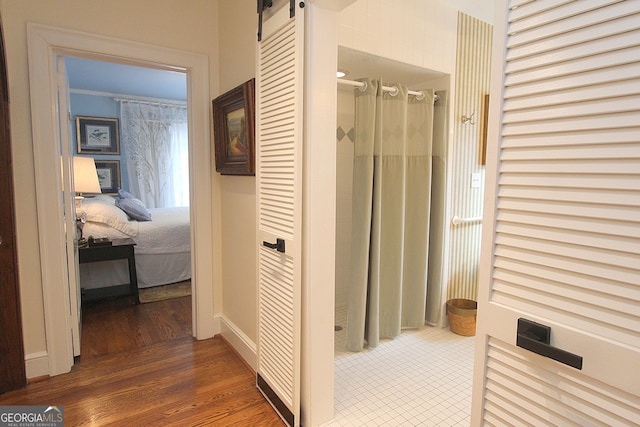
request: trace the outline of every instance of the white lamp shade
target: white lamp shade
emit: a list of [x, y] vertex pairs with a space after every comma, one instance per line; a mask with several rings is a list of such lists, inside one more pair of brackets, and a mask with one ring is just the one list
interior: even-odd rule
[[74, 156], [73, 158], [74, 178], [74, 189], [76, 193], [101, 193], [99, 181], [94, 159], [90, 157], [82, 157]]

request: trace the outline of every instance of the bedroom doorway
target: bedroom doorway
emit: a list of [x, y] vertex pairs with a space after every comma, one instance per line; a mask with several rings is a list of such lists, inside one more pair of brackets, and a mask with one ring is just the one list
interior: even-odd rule
[[39, 236], [42, 276], [49, 279], [43, 283], [43, 293], [47, 351], [48, 375], [55, 375], [68, 372], [73, 365], [73, 349], [71, 343], [69, 317], [69, 284], [66, 255], [59, 250], [65, 237], [62, 201], [57, 195], [61, 192], [60, 153], [60, 129], [49, 107], [58, 103], [58, 75], [56, 63], [59, 56], [74, 56], [183, 72], [188, 76], [187, 94], [189, 143], [189, 179], [191, 191], [190, 201], [192, 270], [193, 336], [199, 340], [214, 336], [213, 301], [214, 275], [213, 236], [212, 193], [209, 141], [209, 68], [207, 56], [92, 34], [28, 23], [29, 72], [36, 181], [36, 198], [38, 206], [51, 206], [46, 210], [38, 209]]
[[[135, 254], [140, 301], [144, 303], [191, 294], [191, 268], [189, 202], [189, 179], [187, 108], [187, 74], [182, 72], [66, 55], [58, 69], [64, 71], [68, 85], [68, 107], [70, 122], [69, 146], [60, 151], [69, 151], [75, 157], [88, 157], [94, 160], [97, 168], [102, 194], [86, 196], [76, 213], [83, 216], [83, 238], [133, 239], [136, 243]], [[129, 282], [127, 261], [122, 260], [80, 264], [78, 281], [82, 296], [80, 333], [74, 337], [74, 355], [88, 355], [81, 347], [104, 326], [109, 328], [108, 313], [125, 316], [128, 309], [125, 304], [112, 302], [110, 296], [129, 293], [121, 284]], [[102, 123], [108, 123], [115, 132], [107, 137], [108, 147], [101, 140], [94, 144], [89, 130]], [[142, 315], [130, 317], [139, 330], [153, 329], [146, 335], [159, 336], [148, 323], [159, 316]], [[99, 353], [109, 348], [97, 349], [90, 344], [86, 349], [90, 353]], [[182, 303], [176, 321], [181, 324], [185, 310]], [[191, 318], [190, 303], [186, 314]], [[165, 319], [165, 323], [171, 324], [173, 319]], [[86, 329], [95, 331], [87, 336]], [[148, 311], [139, 307], [140, 313]], [[189, 323], [188, 334], [193, 329]], [[78, 176], [74, 180], [78, 186]]]

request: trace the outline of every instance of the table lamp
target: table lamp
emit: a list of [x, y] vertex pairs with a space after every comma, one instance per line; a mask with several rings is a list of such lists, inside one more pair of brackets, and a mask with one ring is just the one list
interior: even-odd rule
[[82, 205], [83, 195], [89, 193], [97, 194], [101, 193], [99, 181], [94, 159], [90, 157], [85, 157], [73, 156], [74, 182], [74, 188], [76, 195], [76, 210], [80, 209]]

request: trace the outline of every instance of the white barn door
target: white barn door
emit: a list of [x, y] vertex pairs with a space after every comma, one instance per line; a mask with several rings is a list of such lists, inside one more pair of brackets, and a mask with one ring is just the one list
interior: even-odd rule
[[304, 13], [299, 2], [274, 2], [273, 8], [264, 11], [261, 38], [258, 48], [258, 66], [256, 82], [256, 169], [257, 193], [258, 309], [257, 386], [289, 425], [299, 425], [300, 403], [301, 258], [302, 161], [303, 129], [303, 108]]
[[609, 426], [636, 425], [640, 418], [640, 1], [498, 0], [496, 17], [486, 196], [472, 421], [472, 425], [518, 425]]

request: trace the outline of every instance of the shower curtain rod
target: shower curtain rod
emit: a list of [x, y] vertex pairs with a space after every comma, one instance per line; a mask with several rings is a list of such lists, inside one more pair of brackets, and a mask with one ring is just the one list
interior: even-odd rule
[[[362, 82], [338, 78], [337, 80], [338, 84], [348, 85], [357, 87], [362, 88], [366, 86], [366, 83]], [[421, 91], [417, 91], [409, 90], [407, 94], [416, 96], [420, 100], [426, 95]], [[397, 93], [398, 88], [394, 86], [382, 86], [382, 90], [388, 92]], [[436, 94], [434, 94], [434, 102], [438, 100], [439, 96]]]

